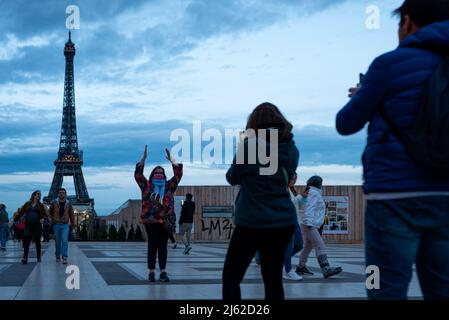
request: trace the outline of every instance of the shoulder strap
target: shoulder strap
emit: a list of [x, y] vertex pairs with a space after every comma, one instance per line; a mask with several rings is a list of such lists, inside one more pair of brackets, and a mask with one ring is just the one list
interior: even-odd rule
[[[401, 130], [387, 113], [384, 105], [383, 103], [379, 109], [379, 113], [382, 117], [384, 121], [388, 126], [391, 132], [397, 137], [402, 140], [404, 136], [403, 131], [404, 130]], [[442, 60], [440, 65], [438, 65], [434, 72], [444, 64], [449, 66], [449, 56], [446, 52], [446, 54], [439, 53], [442, 54]], [[426, 99], [428, 95], [428, 91], [427, 93], [429, 83], [427, 83], [425, 89], [426, 87], [426, 90], [420, 102], [421, 106], [423, 106], [427, 101]], [[429, 80], [429, 82], [432, 80], [433, 74]], [[384, 136], [383, 139], [386, 139], [386, 136]], [[420, 116], [418, 113], [418, 117]]]

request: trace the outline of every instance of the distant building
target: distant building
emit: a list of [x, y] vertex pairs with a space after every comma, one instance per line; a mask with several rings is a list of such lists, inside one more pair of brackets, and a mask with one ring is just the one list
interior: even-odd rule
[[[106, 222], [107, 227], [114, 225], [117, 230], [123, 225], [127, 234], [128, 234], [132, 224], [134, 227], [134, 232], [138, 225], [139, 218], [141, 209], [141, 200], [133, 200], [129, 199], [117, 209], [108, 216], [102, 217]], [[143, 226], [141, 224], [140, 226], [142, 233], [143, 239], [146, 240], [146, 233]]]
[[[175, 212], [178, 222], [182, 203], [187, 193], [192, 193], [196, 206], [193, 229], [193, 239], [197, 241], [229, 241], [235, 226], [232, 218], [234, 207], [234, 202], [238, 192], [238, 187], [226, 186], [179, 186], [175, 195]], [[327, 206], [327, 215], [323, 238], [329, 243], [363, 243], [364, 209], [365, 203], [363, 191], [361, 186], [323, 186], [323, 193]], [[141, 214], [141, 199], [129, 199], [117, 209], [106, 217], [102, 217], [108, 226], [113, 225], [118, 229], [123, 225], [127, 234], [132, 224], [135, 231]], [[146, 234], [144, 226], [140, 225], [142, 236], [146, 241]]]

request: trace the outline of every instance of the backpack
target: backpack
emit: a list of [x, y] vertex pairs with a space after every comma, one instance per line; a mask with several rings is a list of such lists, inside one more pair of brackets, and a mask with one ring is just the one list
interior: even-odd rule
[[390, 128], [390, 132], [394, 134], [405, 147], [411, 158], [422, 167], [431, 175], [436, 176], [449, 176], [449, 56], [444, 56], [443, 60], [433, 73], [427, 84], [425, 93], [420, 104], [416, 120], [410, 128], [400, 129], [386, 112], [384, 107], [380, 108], [380, 113], [383, 119]]

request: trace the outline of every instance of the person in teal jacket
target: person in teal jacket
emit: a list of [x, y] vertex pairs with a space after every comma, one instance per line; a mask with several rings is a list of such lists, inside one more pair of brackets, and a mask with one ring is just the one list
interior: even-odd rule
[[[240, 284], [251, 261], [258, 250], [260, 257], [261, 269], [265, 287], [265, 299], [270, 300], [284, 300], [284, 294], [282, 282], [282, 272], [286, 249], [293, 235], [297, 219], [295, 206], [291, 200], [288, 188], [289, 182], [294, 175], [298, 164], [299, 152], [295, 145], [292, 133], [292, 126], [282, 114], [277, 107], [270, 103], [263, 103], [254, 110], [249, 117], [246, 128], [248, 136], [239, 144], [237, 155], [227, 173], [226, 178], [231, 185], [240, 185], [240, 191], [235, 201], [234, 220], [236, 226], [230, 242], [223, 270], [223, 300], [241, 300]], [[275, 162], [273, 173], [268, 173], [263, 170], [274, 164], [263, 161], [260, 150], [265, 151], [271, 150], [268, 157]], [[257, 145], [258, 157], [251, 153], [252, 146]], [[278, 138], [273, 140], [271, 134], [278, 132]], [[277, 155], [275, 151], [277, 145]]]

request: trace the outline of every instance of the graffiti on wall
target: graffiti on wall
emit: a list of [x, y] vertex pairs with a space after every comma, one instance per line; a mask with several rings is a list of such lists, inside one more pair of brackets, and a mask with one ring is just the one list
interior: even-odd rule
[[232, 221], [232, 219], [223, 219], [218, 218], [214, 219], [201, 219], [201, 232], [206, 234], [210, 236], [212, 235], [214, 231], [217, 231], [220, 239], [230, 239], [232, 234], [232, 232], [235, 227]]

